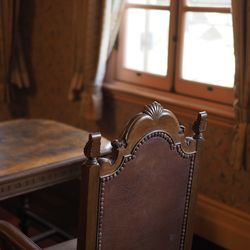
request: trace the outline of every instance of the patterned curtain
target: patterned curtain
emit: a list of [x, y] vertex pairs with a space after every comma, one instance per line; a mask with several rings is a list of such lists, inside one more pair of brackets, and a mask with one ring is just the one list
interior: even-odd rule
[[0, 0], [0, 82], [1, 92], [4, 96], [5, 101], [10, 101], [12, 97], [11, 90], [11, 84], [15, 85], [19, 88], [25, 88], [29, 87], [29, 80], [26, 65], [24, 59], [19, 30], [19, 20], [20, 0]]
[[97, 0], [75, 0], [75, 17], [74, 21], [75, 33], [75, 50], [74, 57], [75, 59], [73, 76], [70, 89], [69, 98], [72, 100], [81, 99], [82, 103], [82, 116], [86, 119], [96, 121], [100, 119], [102, 114], [102, 86], [105, 73], [107, 60], [110, 54], [118, 32], [122, 14], [125, 4], [125, 0], [103, 0], [102, 2]]
[[236, 127], [233, 145], [234, 148], [232, 154], [232, 162], [235, 169], [247, 168], [250, 167], [250, 158], [248, 154], [250, 151], [250, 128], [249, 124], [250, 118], [250, 0], [232, 0], [233, 27], [234, 33], [235, 58], [236, 60], [235, 85], [235, 101], [234, 105], [235, 111], [235, 115], [237, 122], [237, 127]]

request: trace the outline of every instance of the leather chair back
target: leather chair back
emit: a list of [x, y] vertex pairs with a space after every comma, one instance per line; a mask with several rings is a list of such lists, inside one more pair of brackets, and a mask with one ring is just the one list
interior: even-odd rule
[[206, 126], [206, 112], [200, 112], [193, 127], [194, 137], [185, 137], [183, 126], [180, 126], [178, 120], [172, 112], [163, 108], [159, 103], [155, 102], [145, 107], [144, 111], [133, 118], [128, 124], [120, 140], [113, 141], [113, 152], [111, 158], [100, 158], [100, 134], [92, 134], [84, 150], [88, 160], [84, 166], [83, 176], [85, 180], [83, 186], [84, 198], [82, 202], [83, 211], [82, 224], [84, 233], [78, 240], [78, 249], [127, 250], [143, 250], [190, 249], [192, 239], [193, 207], [196, 193], [197, 173], [197, 154], [199, 145], [203, 138], [202, 134]]

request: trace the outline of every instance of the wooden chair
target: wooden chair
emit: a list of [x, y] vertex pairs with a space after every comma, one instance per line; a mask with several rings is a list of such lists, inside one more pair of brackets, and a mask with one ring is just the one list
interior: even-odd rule
[[[184, 127], [180, 125], [174, 114], [170, 110], [163, 109], [159, 103], [155, 102], [145, 107], [144, 111], [133, 118], [128, 124], [120, 140], [112, 141], [113, 150], [111, 158], [100, 158], [100, 134], [91, 134], [84, 150], [87, 160], [83, 166], [82, 176], [81, 209], [79, 221], [79, 232], [78, 241], [74, 240], [54, 246], [47, 249], [83, 249], [90, 250], [94, 249], [105, 250], [138, 250], [190, 249], [193, 233], [192, 229], [195, 198], [196, 194], [197, 172], [198, 168], [197, 163], [198, 150], [203, 139], [202, 134], [206, 126], [206, 112], [200, 112], [193, 126], [194, 137], [184, 137]], [[29, 241], [20, 236], [20, 232], [3, 222], [0, 222], [0, 230], [4, 236], [23, 249], [39, 249]]]

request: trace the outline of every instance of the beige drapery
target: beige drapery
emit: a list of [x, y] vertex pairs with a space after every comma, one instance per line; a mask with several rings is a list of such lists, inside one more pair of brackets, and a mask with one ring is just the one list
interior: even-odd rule
[[235, 57], [236, 61], [235, 84], [235, 99], [234, 106], [237, 125], [235, 132], [234, 141], [233, 140], [234, 149], [232, 153], [232, 162], [235, 169], [248, 168], [250, 167], [250, 158], [247, 153], [249, 152], [250, 136], [250, 128], [249, 124], [250, 118], [250, 0], [232, 0], [233, 27], [234, 33], [234, 37]]
[[69, 98], [72, 100], [81, 99], [82, 103], [82, 116], [86, 119], [97, 121], [101, 118], [102, 110], [102, 86], [106, 68], [106, 63], [115, 41], [118, 31], [122, 14], [125, 4], [125, 0], [103, 0], [102, 2], [97, 0], [75, 0], [75, 17], [74, 21], [75, 29], [75, 34], [74, 71], [70, 89]]
[[11, 97], [11, 84], [15, 85], [19, 88], [25, 88], [29, 86], [29, 80], [26, 65], [24, 59], [19, 30], [19, 20], [20, 0], [0, 0], [0, 84], [2, 88], [2, 93], [6, 101], [10, 101]]

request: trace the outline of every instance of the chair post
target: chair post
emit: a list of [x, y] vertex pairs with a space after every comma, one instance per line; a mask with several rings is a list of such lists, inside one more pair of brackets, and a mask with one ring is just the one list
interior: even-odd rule
[[190, 203], [191, 210], [190, 208], [189, 211], [190, 215], [189, 218], [194, 218], [194, 220], [188, 220], [187, 225], [187, 232], [189, 232], [189, 234], [187, 234], [187, 238], [188, 237], [186, 242], [185, 249], [189, 250], [192, 246], [192, 242], [194, 229], [195, 215], [195, 206], [198, 192], [197, 191], [198, 183], [199, 167], [198, 169], [200, 155], [201, 151], [202, 141], [204, 140], [203, 136], [203, 132], [205, 132], [207, 124], [207, 113], [204, 111], [200, 112], [199, 112], [196, 120], [193, 124], [192, 129], [194, 133], [193, 137], [196, 141], [196, 156], [193, 175], [192, 193]]
[[82, 250], [84, 249], [88, 250], [92, 250], [96, 249], [96, 237], [97, 231], [95, 226], [92, 225], [97, 225], [98, 214], [99, 180], [99, 164], [97, 160], [100, 156], [101, 134], [99, 133], [89, 134], [89, 139], [84, 149], [84, 152], [87, 158], [87, 160], [83, 163], [82, 170], [81, 192], [80, 207], [79, 226], [77, 248], [78, 250]]
[[197, 140], [203, 140], [203, 133], [206, 129], [207, 123], [207, 113], [204, 111], [200, 112], [199, 111], [197, 119], [194, 123], [192, 128], [194, 133], [194, 134], [193, 138]]

